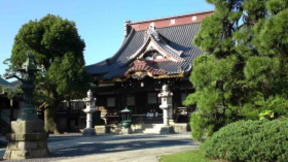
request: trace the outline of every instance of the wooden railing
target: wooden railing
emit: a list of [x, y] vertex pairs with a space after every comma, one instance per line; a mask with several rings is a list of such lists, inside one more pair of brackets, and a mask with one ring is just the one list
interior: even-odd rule
[[[132, 114], [132, 123], [138, 124], [139, 123], [161, 123], [163, 122], [162, 115], [163, 114], [158, 114], [158, 116], [153, 116], [153, 117], [146, 114]], [[121, 122], [121, 119], [119, 115], [106, 115], [107, 122], [108, 126], [110, 124], [117, 124]]]

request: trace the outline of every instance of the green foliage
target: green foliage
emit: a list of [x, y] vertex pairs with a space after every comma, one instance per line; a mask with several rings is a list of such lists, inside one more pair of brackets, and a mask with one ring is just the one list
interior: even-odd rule
[[262, 161], [272, 162], [276, 161], [283, 162], [287, 161], [288, 157], [288, 133], [287, 135], [288, 127], [288, 122], [286, 118], [282, 120], [277, 120], [269, 121], [265, 120], [259, 121], [239, 121], [228, 125], [222, 128], [206, 141], [202, 147], [205, 151], [205, 156], [214, 159], [219, 159], [238, 162], [245, 161], [264, 162]]
[[[228, 61], [219, 60], [213, 56], [199, 56], [195, 61], [193, 65], [194, 68], [192, 73], [190, 79], [193, 83], [196, 89], [196, 93], [190, 94], [184, 102], [185, 105], [197, 104], [198, 112], [192, 115], [190, 123], [192, 130], [192, 135], [194, 139], [200, 139], [203, 134], [210, 135], [228, 122], [229, 123], [231, 119], [240, 117], [236, 115], [238, 110], [231, 105], [226, 105], [227, 100], [232, 100], [232, 92], [231, 85], [233, 85], [234, 80], [230, 76], [234, 75], [232, 70], [235, 63], [235, 57], [227, 57]], [[227, 82], [223, 84], [222, 80], [226, 80]], [[220, 87], [216, 90], [215, 87]]]
[[[52, 95], [61, 97], [62, 99], [71, 97], [75, 97], [85, 90], [86, 81], [87, 77], [84, 68], [84, 63], [83, 52], [85, 45], [78, 34], [75, 23], [53, 15], [48, 15], [39, 20], [32, 21], [22, 26], [15, 38], [11, 59], [12, 67], [20, 67], [26, 58], [26, 53], [28, 50], [32, 50], [38, 65], [44, 66], [45, 72], [41, 75], [37, 76], [37, 82], [36, 80], [38, 90], [42, 95], [47, 96], [45, 93], [50, 93]], [[46, 92], [40, 92], [45, 90]]]
[[288, 2], [281, 0], [206, 0], [210, 3], [215, 6], [215, 12], [212, 16], [205, 18], [201, 25], [200, 31], [193, 42], [206, 53], [194, 60], [190, 80], [195, 88], [195, 92], [189, 95], [184, 102], [185, 105], [196, 105], [198, 110], [196, 115], [192, 115], [191, 122], [192, 130], [194, 138], [197, 139], [204, 135], [210, 135], [226, 124], [242, 119], [259, 119], [259, 114], [269, 109], [275, 113], [275, 119], [287, 115], [288, 88], [288, 35], [287, 31], [288, 25]]
[[10, 100], [11, 99], [15, 97], [18, 96], [23, 93], [22, 89], [20, 87], [16, 87], [14, 88], [10, 88], [5, 90], [6, 94], [7, 92], [7, 96]]
[[257, 56], [252, 56], [247, 59], [246, 64], [243, 71], [247, 82], [247, 86], [249, 86], [249, 88], [260, 88], [263, 90], [267, 90], [269, 91], [273, 89], [273, 83], [275, 79], [281, 70], [280, 67], [279, 59], [277, 58], [273, 58]]
[[46, 109], [50, 107], [56, 107], [59, 102], [64, 100], [68, 100], [72, 98], [80, 98], [85, 95], [88, 88], [88, 83], [89, 79], [84, 68], [85, 63], [84, 61], [83, 52], [85, 45], [84, 41], [79, 36], [75, 23], [57, 16], [52, 15], [48, 15], [39, 20], [30, 21], [22, 26], [15, 38], [15, 40], [10, 60], [12, 64], [12, 68], [20, 67], [25, 60], [27, 51], [31, 51], [35, 58], [37, 65], [43, 66], [45, 70], [40, 74], [36, 76], [36, 88], [35, 92], [37, 101], [41, 108]]
[[271, 110], [265, 110], [265, 111], [259, 114], [259, 119], [262, 120], [269, 119], [273, 119], [275, 116], [274, 112]]
[[192, 134], [193, 139], [198, 140], [202, 140], [202, 134], [203, 136], [205, 130], [208, 129], [210, 128], [205, 126], [207, 125], [203, 124], [205, 123], [204, 118], [201, 118], [200, 114], [197, 112], [196, 112], [191, 115], [190, 124], [191, 129], [192, 131], [193, 129]]
[[8, 97], [7, 98], [11, 99], [17, 96], [18, 95], [22, 94], [23, 93], [21, 88], [17, 86], [15, 87], [4, 87], [0, 86], [0, 92], [3, 93], [1, 92], [6, 93], [4, 94]]
[[282, 11], [283, 10], [287, 9], [288, 7], [288, 1], [286, 0], [269, 0], [267, 4], [267, 7], [270, 12], [270, 13], [275, 14], [276, 14]]
[[288, 23], [287, 16], [288, 18], [288, 5], [287, 8], [276, 15], [270, 17], [266, 19], [266, 21], [260, 23], [258, 27], [257, 23], [255, 30], [256, 36], [254, 39], [254, 43], [257, 48], [261, 53], [263, 56], [263, 54], [270, 55], [283, 55], [287, 54], [288, 46], [288, 35], [287, 31]]

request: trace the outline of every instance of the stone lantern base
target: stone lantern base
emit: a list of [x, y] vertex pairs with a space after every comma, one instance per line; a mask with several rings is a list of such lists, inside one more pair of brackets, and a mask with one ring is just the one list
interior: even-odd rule
[[125, 135], [133, 133], [132, 132], [132, 131], [131, 127], [125, 128], [127, 127], [122, 127], [121, 130], [120, 134]]
[[43, 126], [44, 124], [42, 120], [34, 120], [30, 121], [15, 121], [11, 122], [11, 127], [12, 133], [8, 134], [7, 138], [9, 142], [4, 155], [2, 159], [13, 160], [17, 160], [33, 158], [37, 158], [44, 157], [48, 156], [49, 152], [48, 150], [47, 143], [48, 134], [44, 131]]
[[160, 130], [159, 134], [174, 134], [175, 133], [174, 128], [173, 126], [162, 126]]
[[95, 136], [96, 134], [96, 130], [93, 128], [85, 128], [83, 131], [82, 135], [85, 136]]

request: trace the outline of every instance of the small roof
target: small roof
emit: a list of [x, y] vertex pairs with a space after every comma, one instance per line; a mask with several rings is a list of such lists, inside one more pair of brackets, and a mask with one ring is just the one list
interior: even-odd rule
[[0, 87], [6, 87], [10, 88], [14, 86], [13, 85], [7, 81], [0, 77]]
[[124, 113], [130, 113], [132, 111], [126, 107], [124, 109], [119, 112]]

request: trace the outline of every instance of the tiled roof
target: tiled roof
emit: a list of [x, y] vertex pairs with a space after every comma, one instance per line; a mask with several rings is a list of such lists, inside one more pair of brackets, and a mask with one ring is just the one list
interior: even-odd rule
[[[167, 50], [175, 49], [173, 50], [178, 51], [182, 51], [180, 57], [184, 60], [180, 61], [156, 62], [152, 65], [157, 69], [160, 69], [164, 71], [169, 75], [188, 72], [191, 70], [192, 60], [196, 57], [202, 54], [202, 51], [193, 45], [192, 46], [192, 41], [199, 29], [200, 25], [199, 23], [192, 23], [183, 25], [166, 27], [157, 29], [157, 31], [161, 37], [161, 39], [165, 39], [165, 43], [157, 43]], [[101, 76], [101, 79], [110, 79], [115, 78], [124, 77], [131, 64], [134, 60], [130, 57], [138, 51], [141, 48], [145, 42], [145, 36], [146, 30], [136, 31], [132, 29], [129, 34], [123, 42], [122, 45], [116, 54], [112, 57], [96, 64], [90, 65], [86, 67], [87, 72], [91, 75]]]
[[0, 77], [0, 87], [13, 87], [13, 85], [7, 81], [3, 79]]

